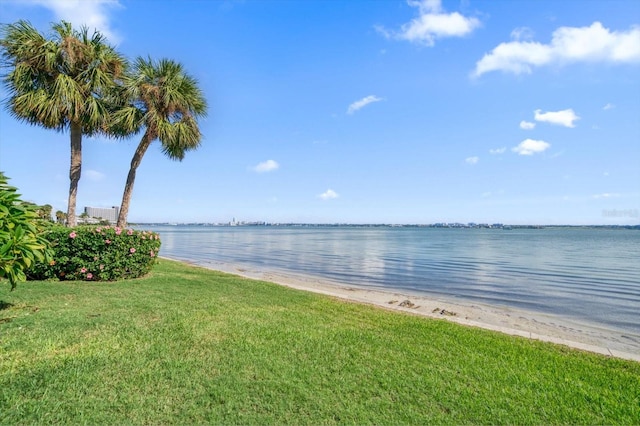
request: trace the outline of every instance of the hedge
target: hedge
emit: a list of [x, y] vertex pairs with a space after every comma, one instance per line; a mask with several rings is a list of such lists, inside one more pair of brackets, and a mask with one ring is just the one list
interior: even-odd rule
[[27, 278], [34, 280], [56, 279], [63, 280], [77, 280], [110, 281], [140, 277], [148, 273], [156, 261], [161, 242], [158, 234], [148, 231], [142, 231], [111, 226], [82, 226], [71, 228], [56, 226], [44, 236], [50, 242], [53, 253], [53, 260], [47, 263], [38, 263], [27, 271]]

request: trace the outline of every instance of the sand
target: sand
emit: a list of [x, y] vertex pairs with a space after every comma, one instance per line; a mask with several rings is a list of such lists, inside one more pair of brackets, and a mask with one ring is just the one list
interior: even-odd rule
[[563, 345], [577, 349], [640, 362], [640, 334], [622, 332], [573, 320], [569, 318], [537, 312], [518, 309], [457, 300], [354, 286], [343, 283], [333, 282], [323, 278], [278, 271], [217, 262], [196, 263], [203, 267], [254, 279], [271, 282], [292, 288], [326, 295], [354, 302], [375, 305], [386, 309], [395, 310], [500, 332], [511, 335]]

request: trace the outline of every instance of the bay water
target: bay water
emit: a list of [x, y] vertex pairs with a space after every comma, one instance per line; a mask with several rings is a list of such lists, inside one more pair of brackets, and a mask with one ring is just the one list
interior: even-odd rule
[[619, 331], [640, 335], [640, 230], [619, 228], [553, 227], [538, 229], [501, 229], [406, 227], [294, 226], [243, 226], [235, 227], [187, 225], [169, 226], [144, 226], [160, 234], [162, 242], [161, 255], [213, 268], [220, 264], [228, 264], [260, 270], [311, 276], [332, 282], [367, 288], [428, 296], [439, 296], [463, 301], [510, 307], [551, 314]]

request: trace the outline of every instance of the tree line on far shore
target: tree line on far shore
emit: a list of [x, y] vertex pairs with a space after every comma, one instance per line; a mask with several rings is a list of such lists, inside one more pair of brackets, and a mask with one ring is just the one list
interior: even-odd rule
[[57, 221], [65, 221], [68, 227], [76, 226], [76, 202], [78, 185], [81, 175], [83, 136], [101, 135], [110, 138], [123, 139], [143, 131], [141, 139], [132, 158], [123, 193], [117, 226], [125, 227], [137, 169], [150, 144], [158, 139], [163, 153], [172, 160], [182, 160], [186, 152], [200, 147], [202, 135], [197, 121], [207, 114], [207, 103], [197, 81], [186, 72], [181, 64], [171, 59], [155, 60], [141, 56], [130, 62], [110, 45], [98, 30], [90, 34], [88, 28], [74, 29], [69, 22], [63, 21], [52, 25], [51, 36], [43, 35], [27, 21], [22, 20], [15, 23], [0, 25], [0, 49], [2, 61], [2, 78], [9, 95], [4, 101], [11, 115], [20, 121], [61, 132], [69, 131], [71, 157], [69, 174], [70, 182], [67, 213], [56, 212]]

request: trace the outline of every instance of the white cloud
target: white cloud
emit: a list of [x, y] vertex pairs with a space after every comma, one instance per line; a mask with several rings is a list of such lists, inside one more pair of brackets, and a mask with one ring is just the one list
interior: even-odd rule
[[387, 38], [393, 38], [417, 43], [428, 46], [433, 46], [436, 39], [451, 37], [461, 37], [469, 34], [481, 25], [480, 21], [473, 17], [466, 17], [457, 12], [449, 13], [444, 12], [440, 0], [408, 0], [407, 2], [410, 6], [419, 8], [419, 16], [407, 23], [402, 25], [399, 31], [390, 31], [381, 26], [375, 28]]
[[272, 160], [268, 160], [263, 162], [262, 162], [252, 168], [252, 170], [258, 173], [262, 173], [269, 172], [277, 170], [280, 166], [276, 161]]
[[340, 196], [336, 192], [331, 189], [329, 189], [323, 193], [317, 196], [323, 200], [328, 200], [337, 198]]
[[574, 121], [581, 119], [579, 118], [572, 109], [568, 109], [560, 111], [552, 112], [546, 112], [542, 113], [539, 109], [534, 111], [534, 118], [536, 121], [545, 122], [552, 124], [559, 125], [572, 128], [575, 127]]
[[521, 155], [531, 155], [542, 152], [549, 148], [551, 145], [544, 141], [540, 140], [526, 139], [518, 145], [511, 150]]
[[603, 108], [603, 110], [609, 110], [615, 108], [615, 105], [611, 104], [612, 103], [607, 103]]
[[96, 29], [106, 37], [111, 44], [116, 44], [120, 43], [122, 39], [111, 27], [109, 15], [110, 9], [119, 8], [123, 7], [118, 0], [32, 0], [32, 4], [40, 5], [52, 11], [58, 20], [65, 20], [72, 23], [75, 29], [83, 26], [87, 26], [90, 34]]
[[465, 161], [467, 164], [474, 165], [478, 163], [479, 161], [479, 157], [475, 156], [473, 157], [469, 157], [465, 159]]
[[88, 169], [88, 170], [81, 171], [84, 178], [85, 176], [88, 180], [95, 181], [99, 181], [103, 180], [106, 176], [105, 174], [95, 170]]
[[502, 147], [500, 148], [494, 149], [490, 149], [489, 151], [491, 155], [501, 154], [505, 152], [506, 151], [506, 147]]
[[529, 40], [533, 39], [533, 34], [534, 36], [533, 30], [527, 27], [521, 27], [514, 29], [511, 33], [511, 38], [518, 41], [523, 40]]
[[376, 102], [382, 101], [383, 99], [378, 97], [374, 95], [371, 95], [356, 101], [349, 105], [347, 112], [348, 114], [352, 114], [357, 111], [369, 104]]
[[601, 194], [594, 194], [591, 198], [598, 199], [617, 198], [621, 196], [621, 194], [615, 193], [603, 193]]
[[521, 129], [528, 130], [534, 129], [536, 125], [535, 123], [522, 120], [519, 125]]
[[515, 74], [532, 73], [532, 68], [548, 65], [561, 65], [574, 62], [592, 62], [625, 63], [640, 62], [640, 26], [635, 26], [627, 31], [611, 31], [603, 26], [600, 22], [594, 22], [590, 27], [560, 27], [553, 32], [551, 41], [548, 45], [537, 42], [517, 40], [500, 44], [476, 63], [476, 67], [473, 76], [477, 77], [487, 72], [496, 71], [510, 72]]
[[530, 65], [541, 66], [551, 61], [551, 49], [547, 46], [542, 45], [534, 42], [523, 42], [515, 41], [498, 45], [490, 54], [485, 54], [483, 58], [476, 63], [476, 67], [473, 76], [477, 77], [487, 72], [499, 70], [516, 74], [527, 73], [531, 73], [531, 69]]

